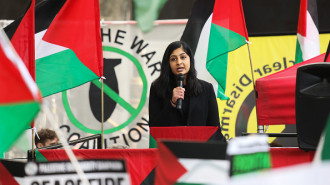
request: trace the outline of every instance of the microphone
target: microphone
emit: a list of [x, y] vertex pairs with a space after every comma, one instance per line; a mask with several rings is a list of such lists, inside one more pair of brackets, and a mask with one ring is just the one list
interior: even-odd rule
[[[184, 75], [180, 73], [177, 75], [177, 83], [178, 87], [183, 87]], [[183, 101], [181, 98], [177, 100], [176, 108], [180, 110], [182, 109], [182, 101]]]

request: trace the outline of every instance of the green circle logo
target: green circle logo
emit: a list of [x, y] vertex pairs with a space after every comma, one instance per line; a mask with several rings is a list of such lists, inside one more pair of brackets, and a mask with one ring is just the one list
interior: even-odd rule
[[[147, 95], [148, 85], [147, 80], [142, 67], [139, 61], [134, 57], [130, 54], [120, 49], [108, 46], [103, 46], [103, 51], [116, 53], [125, 57], [135, 65], [143, 83], [141, 99], [136, 109], [127, 102], [118, 94], [105, 84], [103, 85], [104, 93], [130, 113], [131, 117], [123, 123], [113, 128], [104, 130], [104, 134], [112, 133], [122, 129], [131, 123], [138, 115], [141, 111], [145, 104]], [[62, 94], [62, 99], [64, 107], [69, 119], [76, 127], [85, 132], [93, 134], [97, 134], [101, 133], [101, 130], [97, 130], [88, 128], [75, 117], [71, 110], [68, 99], [66, 90]], [[101, 89], [101, 84], [94, 81], [93, 82], [96, 86]]]

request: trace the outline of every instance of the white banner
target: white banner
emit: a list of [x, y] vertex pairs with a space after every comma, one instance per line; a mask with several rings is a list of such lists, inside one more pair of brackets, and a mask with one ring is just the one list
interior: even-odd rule
[[[145, 34], [142, 33], [134, 22], [103, 22], [101, 26], [101, 31], [103, 43], [104, 71], [104, 109], [104, 140], [105, 148], [108, 148], [115, 144], [127, 145], [131, 148], [149, 148], [148, 105], [150, 83], [159, 76], [162, 58], [167, 45], [173, 41], [180, 39], [184, 29], [186, 21], [178, 21], [158, 21], [153, 30]], [[53, 113], [61, 128], [68, 140], [72, 140], [91, 135], [101, 133], [101, 83], [97, 80], [73, 89], [44, 98], [50, 109]], [[37, 130], [44, 128], [52, 128], [42, 112], [38, 116], [35, 123]], [[95, 141], [89, 141], [74, 147], [90, 149], [97, 147]]]
[[[48, 162], [38, 163], [30, 162], [26, 164], [25, 168], [26, 176], [18, 179], [20, 184], [25, 185], [36, 185], [55, 184], [62, 185], [73, 184], [83, 184], [70, 161], [60, 161], [58, 162]], [[126, 170], [125, 164], [123, 160], [87, 160], [85, 161], [80, 161], [79, 163], [81, 167], [84, 172], [86, 178], [90, 185], [130, 185], [130, 180], [129, 175]]]

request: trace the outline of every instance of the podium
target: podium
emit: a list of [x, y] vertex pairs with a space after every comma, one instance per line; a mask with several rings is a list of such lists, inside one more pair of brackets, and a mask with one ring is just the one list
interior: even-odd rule
[[178, 126], [176, 127], [150, 127], [150, 147], [153, 148], [155, 147], [151, 146], [156, 142], [160, 140], [164, 140], [185, 141], [193, 141], [197, 142], [198, 140], [199, 142], [216, 141], [225, 142], [225, 138], [222, 136], [220, 128], [216, 126]]

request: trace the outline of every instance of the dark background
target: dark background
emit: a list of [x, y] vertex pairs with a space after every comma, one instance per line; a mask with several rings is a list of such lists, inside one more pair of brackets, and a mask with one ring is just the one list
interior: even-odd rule
[[[243, 7], [249, 36], [281, 35], [289, 35], [293, 34], [296, 35], [297, 31], [298, 20], [299, 12], [300, 0], [242, 0]], [[168, 1], [163, 8], [159, 16], [159, 19], [184, 19], [189, 17], [190, 13], [194, 0], [168, 0]], [[318, 9], [319, 27], [319, 33], [330, 33], [330, 0], [317, 0]]]
[[[295, 35], [297, 31], [297, 27], [299, 11], [299, 6], [300, 0], [242, 0], [248, 32], [250, 36], [280, 35], [288, 35], [292, 34]], [[159, 19], [185, 19], [189, 18], [193, 4], [195, 0], [168, 0], [159, 15]], [[0, 0], [0, 19], [14, 20], [23, 15], [29, 3], [29, 0]], [[330, 33], [330, 0], [317, 0], [319, 21], [319, 29], [320, 33]], [[36, 0], [36, 4], [42, 0]], [[101, 17], [102, 15], [102, 6], [101, 8]], [[112, 3], [108, 3], [110, 7]], [[105, 13], [111, 14], [111, 12], [107, 12]]]

